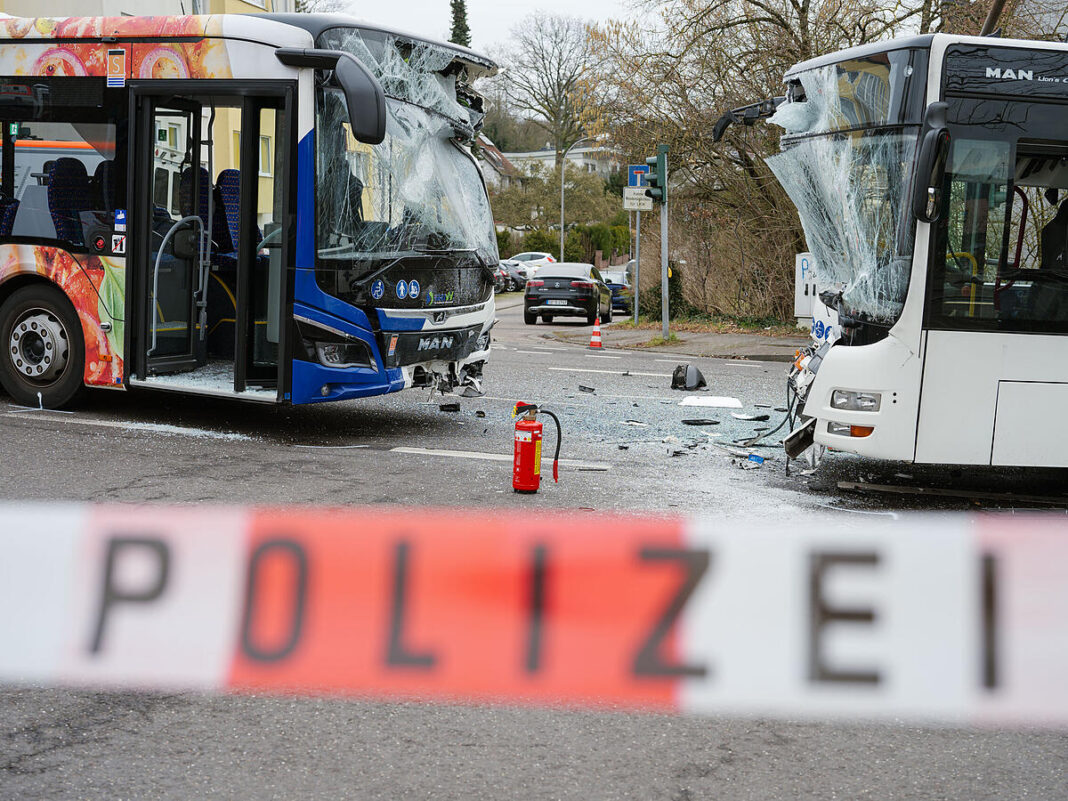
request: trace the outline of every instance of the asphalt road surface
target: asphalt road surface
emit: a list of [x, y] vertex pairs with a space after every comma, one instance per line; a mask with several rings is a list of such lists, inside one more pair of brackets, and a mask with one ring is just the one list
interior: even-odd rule
[[[670, 390], [670, 372], [683, 358], [656, 351], [594, 351], [560, 343], [550, 335], [563, 325], [525, 327], [516, 295], [501, 297], [494, 352], [482, 398], [440, 398], [419, 389], [377, 399], [296, 409], [283, 409], [150, 393], [89, 393], [68, 413], [20, 410], [0, 395], [0, 499], [21, 501], [457, 506], [672, 512], [780, 517], [795, 513], [863, 517], [913, 508], [974, 509], [969, 498], [844, 494], [835, 486], [839, 480], [1060, 494], [1064, 475], [1050, 471], [944, 471], [878, 463], [833, 453], [815, 474], [786, 473], [780, 449], [768, 446], [762, 467], [746, 470], [723, 446], [780, 422], [785, 398], [785, 365], [760, 361], [697, 360], [714, 395], [739, 398], [742, 413], [770, 416], [768, 421], [738, 421], [727, 409], [679, 407], [683, 393]], [[9, 689], [0, 693], [0, 799], [281, 798], [856, 799], [1054, 799], [1068, 797], [1068, 737], [1059, 733], [687, 718], [628, 713], [378, 703], [329, 699], [128, 694], [43, 689]], [[564, 424], [561, 480], [531, 497], [511, 492], [512, 405], [519, 400], [543, 403], [559, 413]], [[442, 402], [459, 402], [460, 412], [441, 411]], [[696, 426], [681, 423], [693, 417], [716, 421]]]

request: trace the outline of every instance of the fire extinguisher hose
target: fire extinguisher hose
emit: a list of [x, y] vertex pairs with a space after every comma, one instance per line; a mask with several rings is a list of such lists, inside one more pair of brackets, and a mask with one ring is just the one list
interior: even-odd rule
[[553, 419], [556, 425], [557, 431], [557, 437], [553, 463], [553, 474], [554, 482], [558, 482], [558, 464], [562, 437], [560, 421], [556, 414], [548, 410], [542, 408], [538, 411], [543, 414], [547, 415]]

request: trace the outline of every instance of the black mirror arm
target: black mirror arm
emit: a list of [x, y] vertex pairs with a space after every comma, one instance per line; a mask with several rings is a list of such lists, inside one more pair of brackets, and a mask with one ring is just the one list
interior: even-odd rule
[[770, 117], [785, 100], [785, 95], [766, 99], [728, 111], [721, 116], [713, 126], [713, 142], [718, 142], [732, 123], [751, 126], [758, 120]]
[[385, 95], [380, 83], [364, 64], [349, 53], [336, 50], [293, 48], [279, 48], [274, 52], [279, 61], [288, 66], [333, 71], [337, 83], [344, 93], [348, 107], [352, 132], [357, 141], [373, 145], [381, 143], [385, 137], [386, 118]]

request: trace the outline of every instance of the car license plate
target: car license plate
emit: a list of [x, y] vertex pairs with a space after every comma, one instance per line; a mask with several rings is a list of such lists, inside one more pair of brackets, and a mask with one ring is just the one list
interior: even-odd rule
[[568, 301], [564, 299], [551, 299], [547, 301], [547, 305], [557, 305], [562, 306], [567, 305]]

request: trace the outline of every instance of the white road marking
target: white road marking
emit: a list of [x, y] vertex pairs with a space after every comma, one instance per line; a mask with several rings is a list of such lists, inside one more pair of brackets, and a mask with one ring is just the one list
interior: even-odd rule
[[293, 447], [307, 449], [362, 449], [367, 448], [370, 446], [365, 444], [351, 445], [312, 445], [298, 444]]
[[[556, 367], [550, 367], [546, 368], [552, 371], [573, 372], [582, 372], [621, 375], [620, 370], [610, 370], [586, 368]], [[668, 374], [627, 371], [630, 376], [638, 376], [667, 378], [672, 377]]]
[[737, 399], [732, 397], [712, 396], [687, 396], [677, 405], [682, 406], [715, 407], [724, 408], [742, 408], [742, 403]]
[[608, 355], [596, 354], [586, 354], [587, 358], [612, 359], [621, 359], [621, 356]]
[[515, 352], [520, 353], [536, 355], [549, 355], [543, 352], [531, 350], [524, 350], [516, 349]]
[[[178, 435], [202, 438], [236, 441], [252, 441], [252, 437], [236, 433], [212, 431], [204, 429], [183, 427], [166, 424], [92, 419], [79, 417], [71, 418], [59, 417], [49, 413], [38, 415], [38, 419], [92, 426], [170, 435]], [[16, 412], [7, 412], [4, 416], [10, 416]]]
[[539, 350], [548, 351], [564, 351], [569, 350], [568, 348], [558, 347], [534, 346], [531, 346]]
[[[404, 446], [391, 448], [390, 452], [407, 454], [448, 457], [454, 458], [510, 462], [514, 459], [512, 455], [456, 450], [433, 449]], [[558, 462], [562, 466], [574, 467], [592, 471], [608, 471], [610, 466], [603, 463], [581, 461], [577, 460], [562, 459]], [[542, 461], [551, 463], [552, 459], [545, 455]]]

